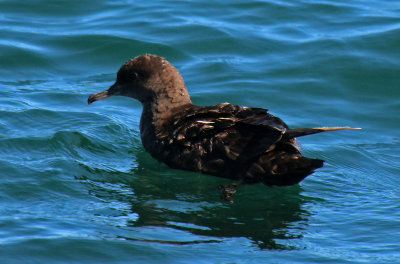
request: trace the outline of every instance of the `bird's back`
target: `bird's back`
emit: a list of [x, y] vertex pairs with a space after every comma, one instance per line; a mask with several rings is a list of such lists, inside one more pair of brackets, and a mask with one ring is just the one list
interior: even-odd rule
[[268, 113], [266, 109], [242, 107], [227, 103], [209, 106], [202, 106], [188, 105], [176, 111], [167, 121], [163, 122], [162, 133], [156, 134], [155, 149], [150, 153], [159, 160], [174, 168], [196, 171], [250, 183], [262, 182], [268, 185], [289, 185], [297, 183], [316, 169], [322, 166], [323, 161], [304, 157], [300, 153], [294, 138], [286, 138], [284, 135], [288, 128], [282, 120]]

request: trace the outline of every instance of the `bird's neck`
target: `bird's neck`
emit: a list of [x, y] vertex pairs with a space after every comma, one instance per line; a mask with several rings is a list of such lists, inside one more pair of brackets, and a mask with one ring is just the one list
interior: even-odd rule
[[146, 150], [151, 151], [149, 150], [157, 147], [155, 145], [157, 141], [156, 140], [168, 135], [165, 134], [167, 125], [169, 121], [175, 114], [192, 105], [191, 101], [189, 96], [185, 97], [184, 96], [177, 98], [172, 98], [165, 96], [161, 97], [156, 97], [152, 100], [147, 101], [142, 103], [143, 107], [140, 123], [140, 131], [142, 142]]

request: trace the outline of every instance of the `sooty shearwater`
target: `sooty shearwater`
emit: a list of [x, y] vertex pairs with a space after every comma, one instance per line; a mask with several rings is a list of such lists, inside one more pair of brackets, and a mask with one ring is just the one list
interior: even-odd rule
[[[122, 65], [117, 74], [116, 82], [107, 90], [89, 95], [88, 104], [115, 95], [120, 95], [134, 98], [140, 101], [143, 107], [140, 123], [140, 134], [144, 148], [155, 158], [173, 168], [195, 171], [239, 181], [242, 184], [257, 183], [261, 182], [270, 186], [276, 185], [281, 186], [297, 184], [316, 169], [323, 166], [323, 160], [309, 158], [302, 156], [296, 142], [296, 137], [327, 131], [353, 128], [347, 127], [290, 128], [279, 118], [269, 113], [266, 109], [240, 106], [227, 103], [208, 106], [197, 106], [192, 103], [182, 77], [176, 68], [164, 58], [149, 54], [144, 54], [128, 61]], [[221, 187], [224, 198], [231, 202], [231, 196], [236, 192], [235, 187], [240, 184], [235, 183]]]

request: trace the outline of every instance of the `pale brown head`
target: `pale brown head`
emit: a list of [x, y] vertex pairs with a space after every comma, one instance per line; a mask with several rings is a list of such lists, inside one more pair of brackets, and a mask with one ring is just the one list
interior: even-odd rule
[[144, 104], [153, 102], [159, 100], [169, 100], [172, 102], [191, 103], [190, 99], [183, 80], [177, 69], [163, 58], [156, 55], [144, 54], [128, 61], [122, 65], [117, 74], [116, 82], [107, 90], [90, 95], [88, 99], [88, 104], [115, 95], [120, 95], [135, 98]]

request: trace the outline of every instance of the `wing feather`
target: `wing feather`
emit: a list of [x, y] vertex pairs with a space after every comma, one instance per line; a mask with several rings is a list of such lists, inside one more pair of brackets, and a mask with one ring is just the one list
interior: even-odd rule
[[235, 161], [235, 166], [242, 165], [255, 158], [273, 147], [275, 143], [282, 139], [282, 135], [287, 130], [287, 125], [280, 119], [268, 113], [266, 109], [242, 107], [226, 103], [217, 105], [201, 107], [195, 106], [185, 111], [180, 115], [175, 117], [173, 124], [172, 136], [176, 143], [187, 147], [189, 144], [194, 149], [204, 149], [210, 159], [218, 159]]

